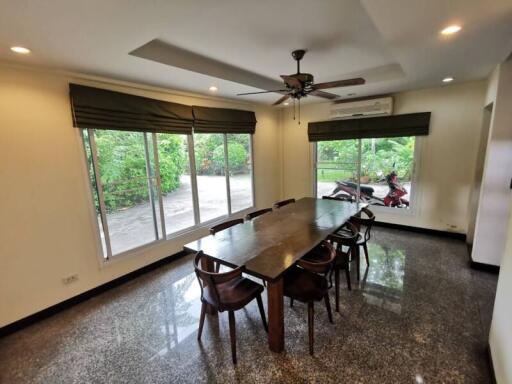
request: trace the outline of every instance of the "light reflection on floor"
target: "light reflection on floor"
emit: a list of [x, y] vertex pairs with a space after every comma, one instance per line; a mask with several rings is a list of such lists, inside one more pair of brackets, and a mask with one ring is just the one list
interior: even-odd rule
[[406, 258], [405, 250], [391, 248], [388, 244], [381, 245], [373, 243], [368, 243], [368, 249], [371, 268], [366, 268], [365, 262], [363, 258], [361, 260], [362, 267], [365, 271], [362, 277], [361, 286], [366, 302], [397, 314], [401, 314], [401, 299], [404, 282], [404, 277]]

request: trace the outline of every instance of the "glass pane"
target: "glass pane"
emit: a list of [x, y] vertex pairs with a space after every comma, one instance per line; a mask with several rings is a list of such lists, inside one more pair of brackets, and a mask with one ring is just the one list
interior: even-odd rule
[[324, 196], [351, 197], [355, 199], [357, 192], [357, 172], [358, 150], [358, 139], [351, 140], [325, 141], [317, 142], [317, 198]]
[[146, 170], [146, 159], [143, 133], [97, 130], [95, 134], [100, 173], [107, 215], [107, 220], [110, 238], [112, 253], [116, 254], [150, 242], [156, 240], [153, 212], [149, 197], [148, 176]]
[[159, 160], [162, 196], [166, 231], [169, 234], [185, 229], [194, 225], [194, 212], [188, 149], [187, 135], [165, 134], [158, 133], [157, 138], [158, 156]]
[[252, 207], [253, 203], [252, 190], [252, 168], [250, 138], [250, 134], [227, 134], [228, 154], [228, 159], [230, 183], [231, 205], [231, 211], [235, 212]]
[[369, 204], [406, 208], [408, 207], [411, 193], [411, 187], [414, 165], [414, 157], [415, 137], [395, 137], [393, 138], [363, 139], [362, 142], [361, 165], [361, 184], [369, 187], [367, 190], [370, 197], [368, 200]]
[[102, 247], [103, 255], [104, 259], [108, 257], [105, 240], [103, 223], [102, 223], [100, 211], [98, 194], [96, 180], [96, 176], [94, 170], [93, 161], [88, 132], [86, 129], [82, 130], [84, 144], [84, 148], [86, 156], [88, 172], [93, 196], [95, 210], [99, 228]]
[[226, 181], [224, 173], [224, 134], [194, 134], [195, 159], [197, 178], [200, 215], [201, 222], [208, 221], [228, 214], [227, 203], [227, 194]]

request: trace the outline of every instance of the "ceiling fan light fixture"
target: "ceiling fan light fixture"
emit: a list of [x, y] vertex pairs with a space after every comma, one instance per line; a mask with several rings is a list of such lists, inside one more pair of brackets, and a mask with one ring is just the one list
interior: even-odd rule
[[289, 102], [284, 102], [283, 104], [284, 106], [288, 106], [289, 104]]

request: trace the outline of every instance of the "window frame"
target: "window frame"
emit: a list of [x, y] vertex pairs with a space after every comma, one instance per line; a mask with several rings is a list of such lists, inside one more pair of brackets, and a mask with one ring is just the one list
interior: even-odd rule
[[[370, 205], [371, 209], [376, 213], [391, 214], [396, 214], [408, 216], [412, 216], [416, 215], [418, 208], [419, 196], [421, 192], [418, 190], [420, 165], [421, 161], [422, 136], [415, 136], [413, 166], [411, 181], [411, 191], [414, 191], [410, 197], [409, 201], [410, 203], [409, 209], [397, 209], [393, 207], [389, 207], [376, 205]], [[319, 199], [318, 194], [317, 181], [318, 152], [317, 148], [318, 142], [311, 142], [312, 170], [312, 196]], [[358, 164], [357, 175], [360, 180], [361, 164], [361, 157], [362, 139], [358, 139]], [[359, 190], [360, 183], [358, 183], [358, 192]]]
[[[82, 167], [85, 181], [87, 185], [87, 197], [90, 203], [89, 212], [96, 241], [96, 253], [101, 266], [112, 263], [125, 258], [135, 257], [142, 252], [158, 246], [168, 241], [175, 241], [195, 231], [206, 228], [230, 218], [242, 216], [254, 209], [256, 198], [255, 194], [254, 165], [254, 134], [242, 133], [249, 135], [249, 142], [251, 186], [251, 206], [232, 213], [231, 206], [231, 193], [229, 177], [228, 148], [227, 133], [223, 133], [224, 153], [224, 165], [227, 190], [228, 213], [201, 223], [200, 218], [200, 207], [195, 159], [194, 134], [187, 134], [188, 159], [190, 171], [194, 225], [170, 233], [166, 233], [163, 199], [161, 188], [160, 166], [158, 152], [157, 133], [144, 132], [144, 139], [146, 167], [151, 168], [149, 161], [150, 157], [149, 146], [153, 149], [154, 176], [147, 175], [151, 209], [154, 213], [153, 222], [155, 226], [155, 240], [140, 245], [112, 255], [112, 249], [105, 205], [103, 187], [101, 183], [101, 175], [99, 167], [95, 136], [95, 129], [88, 128], [86, 129], [78, 129], [78, 140], [83, 159]], [[94, 175], [94, 183], [90, 176], [89, 162], [85, 145], [86, 139], [91, 152], [91, 164]], [[99, 221], [94, 201], [95, 191], [98, 197], [99, 213]], [[151, 179], [155, 179], [155, 187], [150, 185]], [[153, 187], [156, 195], [153, 202], [152, 191]], [[87, 130], [87, 140], [83, 132]]]

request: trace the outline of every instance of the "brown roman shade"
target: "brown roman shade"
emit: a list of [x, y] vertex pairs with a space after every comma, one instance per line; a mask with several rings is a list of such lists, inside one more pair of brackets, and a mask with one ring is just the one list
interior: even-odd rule
[[318, 141], [341, 140], [363, 138], [398, 137], [407, 136], [420, 136], [429, 134], [430, 117], [431, 112], [423, 112], [421, 113], [416, 113], [376, 117], [312, 122], [308, 123], [308, 131], [309, 141], [313, 142]]
[[78, 128], [88, 128], [114, 130], [191, 134], [193, 123], [192, 107], [180, 104], [133, 95], [102, 89], [74, 84], [69, 84], [73, 121], [73, 125]]
[[255, 113], [251, 111], [238, 110], [234, 109], [212, 108], [209, 107], [193, 106], [194, 124], [194, 133], [243, 133], [254, 134], [255, 132], [256, 120]]

